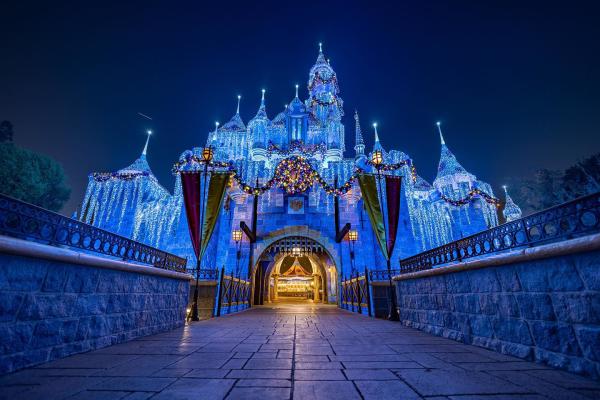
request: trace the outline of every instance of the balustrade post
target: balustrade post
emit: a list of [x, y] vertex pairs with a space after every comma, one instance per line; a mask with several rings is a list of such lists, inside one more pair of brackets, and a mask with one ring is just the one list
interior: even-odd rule
[[217, 297], [217, 302], [218, 300], [217, 307], [217, 311], [216, 315], [218, 318], [221, 314], [222, 296], [222, 290], [224, 279], [224, 266], [223, 266], [220, 273], [220, 276], [218, 284]]
[[370, 318], [372, 316], [371, 303], [370, 285], [369, 272], [367, 267], [365, 265], [365, 288], [367, 300], [368, 314]]

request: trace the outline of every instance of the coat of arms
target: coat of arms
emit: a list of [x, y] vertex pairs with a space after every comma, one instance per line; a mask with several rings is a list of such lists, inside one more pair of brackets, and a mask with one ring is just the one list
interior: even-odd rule
[[290, 197], [288, 200], [288, 213], [291, 214], [303, 214], [304, 212], [304, 198], [302, 197]]

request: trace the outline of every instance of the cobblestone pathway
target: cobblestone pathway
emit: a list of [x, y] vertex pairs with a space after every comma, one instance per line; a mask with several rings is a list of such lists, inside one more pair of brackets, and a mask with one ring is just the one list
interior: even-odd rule
[[257, 308], [239, 314], [192, 324], [184, 328], [56, 361], [0, 378], [0, 398], [5, 399], [200, 399], [377, 399], [522, 399], [579, 399], [600, 398], [600, 383], [496, 353], [437, 337], [390, 322], [372, 319], [342, 311], [332, 306], [283, 305]]

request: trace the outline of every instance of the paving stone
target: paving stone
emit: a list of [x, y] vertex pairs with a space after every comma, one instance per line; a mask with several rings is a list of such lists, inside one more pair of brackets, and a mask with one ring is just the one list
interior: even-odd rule
[[235, 386], [238, 387], [291, 387], [291, 380], [279, 379], [240, 379]]
[[348, 369], [343, 371], [349, 380], [370, 380], [374, 381], [381, 380], [395, 380], [399, 378], [396, 375], [390, 371], [385, 369]]
[[[328, 306], [315, 309], [257, 307], [243, 313], [191, 324], [183, 328], [156, 335], [141, 337], [130, 342], [67, 358], [5, 376], [0, 377], [0, 398], [49, 400], [68, 398], [123, 398], [128, 400], [161, 399], [219, 399], [226, 398], [261, 399], [356, 399], [418, 398], [423, 395], [428, 400], [507, 399], [536, 400], [542, 397], [553, 399], [583, 399], [598, 398], [600, 383], [484, 349], [433, 336], [398, 324], [357, 315]], [[596, 354], [587, 347], [586, 354]]]
[[241, 370], [231, 370], [226, 377], [229, 378], [254, 379], [291, 379], [291, 369], [286, 370], [280, 369], [281, 370], [264, 369], [254, 370], [245, 369]]
[[346, 378], [340, 369], [335, 369], [321, 370], [297, 369], [294, 372], [294, 380], [324, 380], [326, 381], [331, 380], [346, 380]]
[[346, 369], [395, 369], [418, 368], [424, 368], [419, 364], [412, 361], [361, 361], [357, 362], [353, 361], [350, 361], [342, 363]]
[[294, 381], [294, 400], [329, 400], [333, 399], [358, 400], [361, 398], [353, 383], [348, 381]]
[[129, 396], [132, 392], [120, 391], [93, 391], [88, 390], [77, 393], [73, 396], [69, 397], [69, 400], [105, 400], [122, 399]]
[[[514, 395], [508, 394], [501, 394], [497, 395], [477, 395], [455, 396], [444, 397], [450, 400], [542, 400], [547, 398], [541, 395], [531, 394], [518, 394]], [[431, 400], [433, 398], [428, 397], [427, 400]]]
[[231, 370], [225, 369], [193, 369], [184, 375], [184, 377], [189, 378], [225, 378], [230, 371]]
[[292, 369], [292, 359], [249, 359], [243, 369]]
[[94, 386], [93, 389], [102, 390], [138, 391], [159, 392], [175, 381], [177, 379], [169, 378], [163, 378], [155, 377], [151, 378], [147, 377], [118, 377], [108, 379]]
[[186, 399], [195, 400], [199, 399], [206, 400], [222, 400], [236, 381], [231, 379], [206, 379], [182, 378], [152, 398], [159, 400], [182, 400]]
[[416, 399], [420, 399], [422, 398], [407, 385], [405, 383], [398, 380], [392, 381], [361, 381], [354, 382], [365, 400], [396, 399], [409, 400]]
[[[408, 357], [404, 355], [394, 354], [383, 354], [379, 355], [332, 355], [328, 357], [332, 361], [338, 361], [342, 362], [351, 361], [364, 361], [368, 362], [373, 361], [411, 361]], [[298, 360], [298, 356], [296, 356], [296, 360]]]
[[482, 394], [492, 394], [509, 393], [513, 394], [522, 393], [530, 393], [533, 391], [518, 386], [486, 374], [478, 372], [431, 370], [399, 370], [398, 375], [420, 394], [425, 396], [444, 395], [448, 396], [453, 395]]
[[593, 389], [600, 390], [600, 382], [589, 380], [567, 372], [547, 369], [543, 370], [526, 372], [527, 374], [542, 379], [559, 386], [572, 389]]
[[310, 369], [308, 370], [324, 369], [328, 370], [333, 369], [342, 369], [342, 364], [338, 362], [295, 362], [295, 369]]
[[290, 388], [274, 387], [265, 388], [261, 387], [235, 387], [227, 397], [227, 399], [251, 400], [288, 400], [290, 396]]

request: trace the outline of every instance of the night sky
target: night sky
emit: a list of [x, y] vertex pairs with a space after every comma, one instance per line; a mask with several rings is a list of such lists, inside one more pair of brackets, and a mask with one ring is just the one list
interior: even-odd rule
[[[357, 3], [285, 2], [215, 2], [114, 4], [79, 2], [61, 5], [56, 2], [3, 5], [0, 28], [0, 119], [14, 123], [16, 144], [54, 157], [64, 165], [73, 193], [63, 212], [69, 215], [83, 198], [89, 172], [114, 171], [131, 163], [141, 152], [148, 127], [155, 131], [150, 143], [148, 159], [155, 176], [172, 192], [171, 166], [185, 149], [203, 145], [216, 120], [226, 122], [235, 112], [236, 94], [242, 94], [241, 114], [246, 124], [258, 108], [261, 88], [266, 88], [267, 113], [271, 119], [294, 97], [294, 84], [301, 84], [301, 99], [305, 99], [308, 70], [316, 60], [319, 40], [338, 77], [345, 110], [347, 158], [354, 156], [354, 108], [359, 111], [369, 150], [372, 143], [371, 123], [377, 120], [382, 143], [386, 149], [401, 149], [413, 158], [419, 173], [430, 181], [434, 178], [440, 153], [435, 121], [442, 121], [446, 142], [466, 169], [493, 185], [497, 193], [508, 177], [525, 175], [540, 167], [561, 168], [600, 149], [600, 27], [598, 6], [578, 1], [553, 5], [549, 2], [472, 1]], [[145, 120], [136, 113], [151, 115], [154, 121]]]

